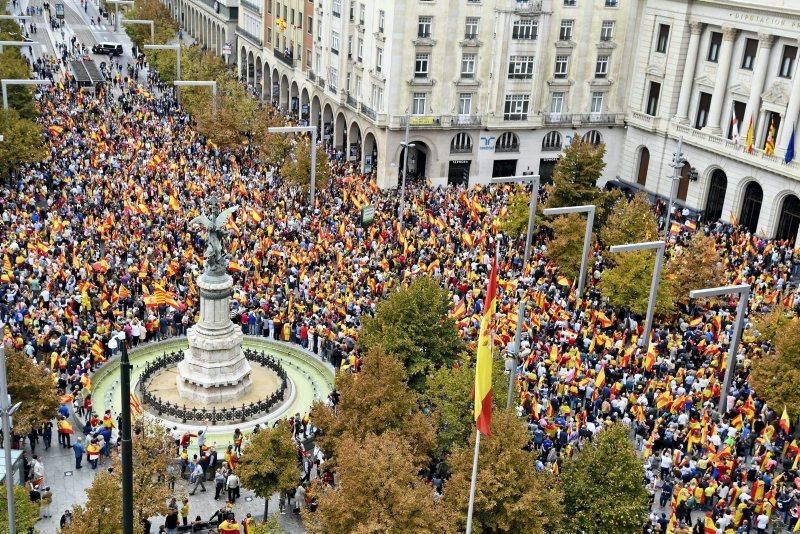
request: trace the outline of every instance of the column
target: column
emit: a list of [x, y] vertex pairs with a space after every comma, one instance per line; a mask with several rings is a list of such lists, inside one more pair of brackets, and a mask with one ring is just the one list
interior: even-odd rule
[[730, 27], [723, 27], [723, 39], [721, 47], [715, 85], [710, 106], [709, 115], [707, 125], [704, 130], [716, 135], [721, 134], [720, 122], [722, 106], [727, 92], [726, 91], [731, 63], [733, 46], [733, 42], [737, 34], [738, 30]]
[[783, 118], [783, 124], [782, 131], [779, 139], [777, 145], [781, 149], [781, 154], [785, 153], [792, 132], [798, 121], [798, 117], [800, 110], [800, 68], [797, 67], [797, 61], [795, 61], [795, 68], [790, 97], [786, 113]]
[[699, 22], [689, 22], [690, 37], [680, 91], [676, 117], [677, 121], [681, 123], [688, 123], [688, 110], [696, 67], [700, 38], [704, 24]]
[[770, 53], [774, 39], [772, 35], [762, 34], [758, 34], [759, 44], [753, 73], [750, 93], [742, 123], [740, 126], [740, 135], [742, 139], [745, 139], [751, 117], [753, 118], [754, 126], [760, 109], [761, 99], [761, 94], [763, 91], [769, 59]]

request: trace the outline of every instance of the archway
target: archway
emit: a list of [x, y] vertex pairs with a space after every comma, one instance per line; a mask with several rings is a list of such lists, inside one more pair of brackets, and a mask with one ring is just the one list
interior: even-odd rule
[[362, 144], [361, 131], [360, 127], [356, 121], [353, 121], [350, 125], [347, 136], [348, 142], [346, 147], [347, 151], [348, 161], [355, 162], [361, 167], [362, 157]]
[[326, 103], [324, 107], [322, 116], [323, 122], [323, 138], [325, 142], [326, 147], [332, 147], [334, 142], [333, 129], [333, 110], [330, 104]]
[[308, 91], [306, 88], [303, 88], [301, 92], [300, 105], [300, 119], [304, 125], [310, 125], [310, 99]]
[[750, 233], [755, 233], [757, 229], [763, 198], [763, 191], [760, 185], [756, 181], [752, 181], [746, 186], [743, 198], [742, 207], [739, 219], [740, 225], [747, 229]]
[[271, 69], [266, 60], [265, 59], [263, 68], [265, 77], [263, 81], [262, 86], [261, 98], [270, 101], [269, 96], [271, 91], [272, 83]]
[[280, 77], [277, 68], [273, 68], [271, 82], [272, 80], [271, 100], [276, 108], [279, 104], [280, 94]]
[[646, 186], [647, 175], [648, 171], [650, 155], [648, 147], [641, 147], [639, 154], [639, 158], [637, 178], [637, 184], [642, 186]]
[[596, 130], [591, 130], [582, 135], [582, 141], [587, 142], [593, 146], [599, 146], [602, 142], [602, 136], [600, 132]]
[[[409, 149], [408, 160], [408, 173], [406, 176], [406, 181], [423, 181], [427, 175], [427, 162], [430, 152], [426, 143], [416, 140], [409, 143], [415, 145]], [[404, 169], [405, 157], [405, 147], [401, 148], [398, 162], [399, 176], [402, 177]]]
[[347, 133], [346, 120], [344, 115], [341, 111], [336, 115], [336, 120], [334, 130], [334, 145], [335, 149], [344, 151], [344, 147], [346, 146], [347, 142]]
[[711, 175], [704, 216], [705, 222], [714, 222], [720, 219], [722, 212], [726, 194], [727, 186], [727, 177], [724, 171], [720, 169], [715, 169]]
[[253, 54], [251, 50], [248, 55], [247, 86], [253, 86], [255, 77], [255, 62]]
[[676, 195], [678, 200], [686, 201], [687, 196], [688, 192], [689, 181], [689, 177], [691, 166], [689, 162], [685, 162], [681, 169], [680, 176], [677, 193]]
[[317, 127], [318, 135], [321, 139], [322, 132], [321, 131], [322, 116], [321, 118], [321, 106], [319, 97], [315, 95], [311, 101], [310, 118], [310, 124]]
[[289, 81], [287, 76], [283, 75], [281, 78], [280, 91], [280, 108], [284, 111], [288, 110], [289, 100]]
[[364, 155], [363, 168], [363, 173], [368, 174], [374, 172], [377, 167], [378, 154], [376, 138], [372, 132], [368, 132], [364, 137], [363, 150]]
[[255, 81], [254, 88], [256, 92], [260, 95], [262, 91], [263, 77], [263, 67], [261, 57], [257, 55], [256, 59], [255, 76]]
[[300, 103], [299, 102], [299, 91], [297, 83], [294, 81], [292, 81], [290, 87], [290, 108], [289, 108], [293, 116], [298, 115]]
[[776, 240], [787, 240], [793, 245], [795, 244], [800, 226], [800, 199], [796, 195], [790, 194], [785, 197], [782, 203], [778, 220], [778, 224], [775, 236]]
[[247, 73], [247, 53], [245, 47], [243, 46], [240, 53], [240, 61], [239, 65], [240, 69], [240, 78], [243, 83], [246, 79]]

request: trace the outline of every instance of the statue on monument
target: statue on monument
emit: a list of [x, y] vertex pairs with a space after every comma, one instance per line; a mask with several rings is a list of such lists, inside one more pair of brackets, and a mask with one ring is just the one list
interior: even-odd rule
[[209, 215], [202, 213], [191, 221], [190, 224], [199, 224], [206, 228], [207, 232], [206, 240], [207, 246], [204, 254], [205, 264], [204, 273], [210, 276], [223, 276], [227, 273], [228, 257], [227, 252], [223, 250], [222, 243], [224, 235], [224, 230], [229, 216], [238, 209], [237, 205], [232, 206], [218, 213], [218, 201], [216, 197], [212, 196], [208, 200], [209, 208]]

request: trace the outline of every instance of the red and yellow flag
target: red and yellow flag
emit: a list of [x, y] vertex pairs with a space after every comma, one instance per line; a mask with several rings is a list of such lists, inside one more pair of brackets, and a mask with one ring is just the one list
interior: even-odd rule
[[790, 427], [791, 425], [789, 415], [784, 404], [784, 409], [781, 417], [779, 423], [780, 428], [784, 431], [784, 433], [788, 435], [790, 431]]
[[490, 279], [482, 314], [476, 361], [476, 368], [474, 390], [474, 415], [478, 431], [487, 436], [491, 435], [490, 430], [492, 395], [492, 321], [496, 306], [497, 280], [497, 263], [493, 261]]

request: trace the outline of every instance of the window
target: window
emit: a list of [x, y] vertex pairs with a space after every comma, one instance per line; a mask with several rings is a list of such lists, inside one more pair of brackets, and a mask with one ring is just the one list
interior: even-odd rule
[[479, 18], [475, 17], [467, 17], [465, 24], [465, 39], [476, 39], [478, 34], [478, 28]]
[[555, 114], [560, 114], [563, 112], [565, 92], [553, 92], [551, 95], [550, 109], [550, 113]]
[[752, 70], [757, 52], [758, 45], [758, 41], [754, 39], [746, 39], [745, 47], [741, 67], [743, 69]]
[[504, 120], [527, 120], [529, 101], [529, 94], [519, 95], [515, 94], [513, 95], [506, 95], [504, 111]]
[[599, 55], [596, 61], [595, 78], [606, 78], [608, 74], [609, 60], [609, 55]]
[[710, 42], [707, 56], [707, 60], [711, 62], [718, 62], [719, 52], [722, 42], [722, 33], [718, 32], [711, 32], [710, 38]]
[[331, 35], [331, 51], [337, 55], [340, 47], [340, 37], [338, 32], [332, 30]]
[[358, 41], [357, 58], [358, 62], [362, 62], [363, 60], [363, 50], [364, 42], [362, 38], [359, 38]]
[[605, 7], [618, 7], [618, 0], [605, 0]]
[[332, 5], [332, 11], [334, 16], [337, 17], [341, 17], [342, 1], [343, 0], [333, 0]]
[[420, 16], [418, 20], [418, 32], [417, 34], [418, 38], [431, 38], [432, 17], [428, 16]]
[[357, 75], [355, 76], [354, 89], [354, 94], [356, 98], [360, 98], [361, 92], [361, 76]]
[[308, 18], [307, 31], [309, 34], [313, 35], [313, 17], [309, 16]]
[[583, 135], [582, 138], [583, 141], [588, 143], [595, 147], [600, 145], [602, 142], [602, 135], [596, 130], [590, 130]]
[[363, 26], [364, 25], [366, 8], [365, 4], [361, 3], [360, 5], [359, 3], [359, 24]]
[[508, 75], [508, 79], [532, 79], [533, 75], [533, 68], [534, 60], [533, 56], [510, 56], [509, 60]]
[[412, 115], [424, 115], [426, 111], [427, 93], [413, 93], [412, 108]]
[[598, 114], [602, 112], [603, 107], [604, 93], [602, 92], [593, 92], [591, 96], [591, 100], [590, 113], [594, 114]]
[[427, 78], [429, 71], [429, 53], [417, 53], [415, 59], [415, 78]]
[[660, 24], [659, 27], [657, 44], [656, 51], [660, 53], [666, 53], [667, 48], [669, 40], [670, 26], [665, 24]]
[[512, 39], [517, 40], [534, 40], [537, 38], [538, 30], [538, 21], [533, 19], [522, 19], [514, 21], [512, 28]]
[[269, 27], [267, 29], [267, 42], [271, 44], [272, 44], [272, 29], [273, 28]]
[[336, 92], [338, 85], [338, 69], [331, 67], [329, 69], [329, 79], [328, 81], [331, 91]]
[[554, 77], [557, 79], [563, 79], [567, 77], [569, 58], [569, 56], [565, 55], [556, 56], [554, 71]]
[[351, 77], [352, 77], [350, 72], [349, 71], [346, 75], [346, 79], [345, 88], [348, 93], [350, 92], [351, 86]]
[[613, 21], [603, 21], [601, 28], [601, 35], [600, 37], [601, 41], [610, 41], [613, 37], [615, 22]]
[[476, 54], [472, 53], [468, 54], [463, 54], [461, 64], [461, 78], [474, 78], [475, 72]]
[[312, 51], [310, 50], [306, 50], [306, 67], [309, 68], [311, 67], [312, 59]]
[[459, 115], [470, 115], [471, 113], [472, 93], [459, 93], [459, 104], [458, 111]]
[[351, 34], [348, 38], [347, 55], [348, 59], [351, 59], [352, 57], [353, 40], [353, 36]]
[[700, 92], [699, 97], [698, 108], [695, 123], [695, 129], [701, 129], [707, 125], [711, 102], [712, 97], [710, 93]]
[[562, 20], [560, 28], [559, 39], [561, 41], [571, 41], [574, 27], [574, 20]]
[[660, 94], [660, 90], [661, 84], [657, 82], [650, 82], [650, 87], [647, 101], [646, 112], [648, 115], [655, 116], [657, 113]]
[[567, 7], [573, 7], [577, 6], [577, 0], [564, 0], [564, 6]]
[[472, 144], [471, 139], [468, 133], [464, 132], [460, 132], [454, 136], [451, 140], [450, 149], [450, 153], [472, 153]]
[[377, 85], [373, 84], [371, 94], [371, 104], [374, 110], [379, 112], [382, 107], [383, 89]]
[[383, 49], [377, 46], [376, 51], [376, 68], [377, 72], [381, 72], [382, 68], [383, 53]]
[[267, 9], [268, 13], [272, 14], [272, 0], [267, 0]]
[[543, 139], [542, 144], [542, 150], [560, 150], [562, 146], [561, 134], [557, 131], [551, 131], [546, 134]]
[[780, 65], [779, 76], [785, 78], [791, 78], [794, 64], [797, 54], [798, 48], [795, 46], [786, 45], [784, 47]]
[[519, 152], [519, 137], [513, 132], [503, 132], [497, 140], [495, 144], [495, 152]]
[[354, 21], [355, 17], [355, 2], [351, 2], [349, 6], [349, 19], [351, 22]]
[[294, 25], [295, 23], [295, 10], [293, 9], [291, 9], [290, 13], [290, 17], [289, 24]]
[[378, 30], [379, 34], [384, 32], [385, 18], [385, 13], [383, 10], [379, 10], [378, 21]]

